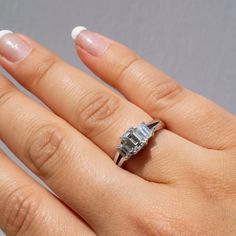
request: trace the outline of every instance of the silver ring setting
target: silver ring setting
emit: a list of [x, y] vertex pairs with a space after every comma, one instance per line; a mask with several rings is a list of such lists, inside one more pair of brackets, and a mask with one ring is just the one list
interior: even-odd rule
[[149, 139], [153, 136], [156, 131], [161, 130], [165, 126], [163, 122], [161, 120], [157, 119], [158, 120], [153, 120], [147, 123], [141, 122], [138, 126], [129, 128], [120, 138], [121, 139], [121, 143], [116, 147], [117, 152], [115, 156], [114, 161], [119, 167], [121, 167], [123, 163], [131, 158], [132, 158], [148, 144]]

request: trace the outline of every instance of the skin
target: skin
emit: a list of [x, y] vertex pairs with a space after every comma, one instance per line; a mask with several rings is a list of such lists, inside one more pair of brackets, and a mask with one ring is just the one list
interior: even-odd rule
[[[125, 46], [109, 39], [110, 46], [103, 55], [94, 57], [77, 45], [76, 49], [81, 59], [96, 75], [119, 91], [123, 96], [108, 88], [76, 68], [72, 67], [31, 39], [22, 35], [17, 35], [33, 48], [29, 56], [19, 63], [10, 63], [1, 58], [1, 64], [13, 77], [48, 106], [50, 110], [26, 96], [4, 77], [0, 77], [0, 137], [19, 159], [46, 183], [55, 194], [43, 188], [21, 170], [1, 152], [0, 157], [0, 227], [9, 235], [124, 235], [236, 235], [236, 118], [209, 100], [184, 88], [166, 75], [145, 61]], [[119, 141], [119, 137], [126, 129], [143, 121], [148, 121], [154, 118], [161, 118], [166, 124], [166, 128], [155, 134], [148, 146], [134, 158], [126, 162], [123, 169], [116, 166], [111, 159], [115, 154], [115, 146]]]

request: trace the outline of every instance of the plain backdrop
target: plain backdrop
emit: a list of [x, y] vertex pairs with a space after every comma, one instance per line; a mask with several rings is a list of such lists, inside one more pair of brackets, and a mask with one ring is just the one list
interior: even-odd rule
[[[70, 33], [74, 26], [81, 25], [117, 40], [127, 45], [156, 66], [163, 70], [185, 86], [208, 97], [235, 114], [236, 111], [236, 0], [230, 0], [118, 0], [37, 0], [0, 0], [0, 29], [8, 29], [26, 34], [30, 36], [55, 52], [68, 62], [83, 70], [88, 71], [82, 64], [76, 55]], [[16, 160], [15, 156], [0, 142], [1, 147], [12, 159]], [[0, 68], [0, 72], [7, 75], [9, 79], [14, 80]], [[32, 95], [23, 90], [30, 96]], [[1, 236], [5, 234], [0, 232]]]

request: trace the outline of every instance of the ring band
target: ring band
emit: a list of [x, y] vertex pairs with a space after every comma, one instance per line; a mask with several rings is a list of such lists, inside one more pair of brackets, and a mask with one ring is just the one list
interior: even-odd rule
[[138, 126], [129, 128], [120, 138], [121, 139], [121, 143], [116, 147], [117, 152], [114, 159], [115, 164], [116, 164], [120, 167], [121, 167], [123, 163], [131, 158], [144, 148], [147, 144], [149, 140], [154, 134], [156, 131], [160, 130], [165, 127], [165, 123], [158, 119], [157, 120], [153, 120], [147, 123], [141, 122]]

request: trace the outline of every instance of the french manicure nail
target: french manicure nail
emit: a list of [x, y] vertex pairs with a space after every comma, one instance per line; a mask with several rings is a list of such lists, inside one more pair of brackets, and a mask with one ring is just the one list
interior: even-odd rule
[[82, 26], [78, 26], [73, 29], [71, 35], [73, 39], [78, 46], [82, 48], [88, 53], [94, 56], [99, 56], [103, 54], [109, 46], [109, 42], [108, 42], [97, 34], [88, 30], [84, 27]]
[[32, 48], [17, 35], [12, 32], [8, 30], [4, 30], [0, 31], [0, 55], [7, 60], [13, 63], [15, 63], [19, 62], [23, 60], [29, 55], [32, 50]]

